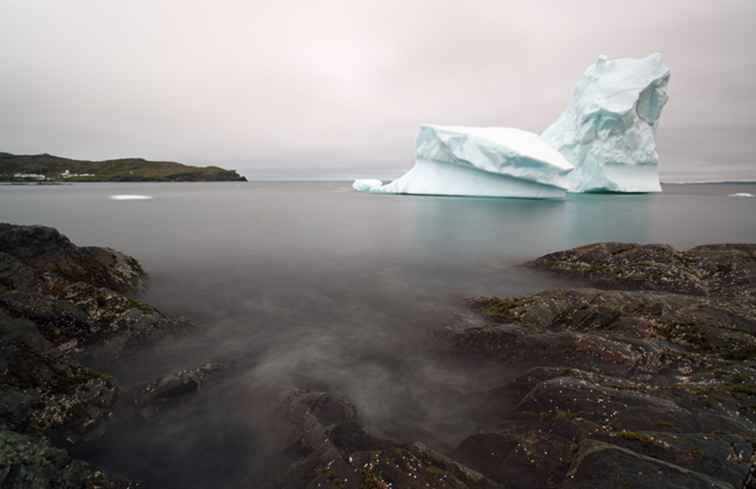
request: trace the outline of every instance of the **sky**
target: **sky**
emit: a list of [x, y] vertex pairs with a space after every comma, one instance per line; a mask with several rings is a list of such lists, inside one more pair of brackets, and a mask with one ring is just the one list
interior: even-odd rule
[[662, 175], [668, 178], [756, 178], [756, 0], [693, 2], [686, 0], [475, 1], [417, 0], [227, 1], [199, 2], [184, 0], [109, 2], [74, 0], [0, 0], [0, 151], [25, 154], [48, 153], [89, 160], [133, 156], [200, 164], [218, 164], [251, 173], [268, 171], [375, 176], [393, 175], [413, 163], [415, 137], [419, 123], [508, 126], [540, 132], [563, 111], [581, 74], [601, 53], [613, 57], [640, 56], [659, 51], [671, 69], [670, 98], [657, 134]]

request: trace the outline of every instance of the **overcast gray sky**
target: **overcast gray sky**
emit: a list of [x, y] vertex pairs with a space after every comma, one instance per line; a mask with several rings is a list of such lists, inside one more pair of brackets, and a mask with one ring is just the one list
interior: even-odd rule
[[692, 1], [688, 0], [458, 1], [375, 0], [315, 1], [164, 1], [0, 0], [0, 150], [18, 153], [51, 153], [90, 159], [131, 156], [220, 164], [238, 168], [333, 168], [360, 173], [412, 165], [416, 127], [423, 122], [465, 125], [500, 125], [540, 131], [562, 112], [582, 71], [599, 55], [638, 56], [660, 50], [671, 69], [670, 99], [658, 135], [662, 167], [666, 174], [686, 173], [756, 177], [756, 0]]

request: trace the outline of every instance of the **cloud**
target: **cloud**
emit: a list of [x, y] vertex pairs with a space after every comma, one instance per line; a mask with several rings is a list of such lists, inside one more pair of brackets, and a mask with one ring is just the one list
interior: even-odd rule
[[[92, 159], [130, 155], [247, 167], [373, 168], [407, 166], [411, 161], [416, 127], [420, 122], [508, 125], [540, 131], [563, 109], [581, 72], [598, 55], [622, 56], [661, 51], [672, 69], [671, 102], [664, 115], [660, 135], [663, 149], [680, 162], [711, 146], [722, 148], [713, 164], [726, 166], [754, 156], [754, 143], [734, 140], [755, 127], [756, 63], [749, 48], [756, 43], [756, 4], [750, 0], [701, 5], [681, 0], [666, 1], [663, 8], [650, 0], [558, 2], [479, 1], [463, 5], [445, 0], [430, 3], [417, 0], [295, 2], [132, 2], [120, 5], [76, 1], [3, 2], [0, 27], [0, 143], [3, 150], [24, 153], [48, 152]], [[676, 132], [675, 143], [663, 145], [665, 127]], [[707, 128], [719, 129], [709, 141], [701, 142], [700, 133]], [[684, 136], [686, 127], [698, 128]], [[727, 152], [734, 144], [737, 154]]]

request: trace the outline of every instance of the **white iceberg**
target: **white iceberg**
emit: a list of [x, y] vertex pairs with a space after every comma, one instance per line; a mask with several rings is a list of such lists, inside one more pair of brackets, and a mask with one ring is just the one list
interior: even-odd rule
[[666, 89], [670, 76], [670, 69], [663, 64], [661, 55], [657, 53], [640, 59], [626, 58], [610, 60], [603, 56], [587, 69], [583, 77], [578, 83], [573, 97], [564, 113], [542, 134], [542, 138], [562, 153], [577, 168], [567, 178], [567, 189], [573, 192], [660, 192], [655, 134], [660, 115], [668, 99]]
[[506, 197], [561, 198], [568, 192], [661, 192], [658, 171], [658, 156], [656, 151], [655, 132], [661, 112], [668, 99], [666, 88], [670, 74], [658, 53], [639, 59], [626, 58], [610, 60], [603, 56], [586, 70], [566, 111], [541, 135], [513, 128], [422, 125], [417, 138], [415, 167], [401, 177], [385, 185], [377, 180], [356, 180], [353, 185], [354, 190], [378, 193]]
[[379, 193], [534, 198], [564, 198], [565, 191], [561, 186], [566, 174], [575, 168], [557, 151], [548, 145], [536, 134], [513, 128], [422, 125], [417, 137], [415, 166], [401, 177], [385, 185], [375, 180], [356, 180], [352, 186], [357, 190]]

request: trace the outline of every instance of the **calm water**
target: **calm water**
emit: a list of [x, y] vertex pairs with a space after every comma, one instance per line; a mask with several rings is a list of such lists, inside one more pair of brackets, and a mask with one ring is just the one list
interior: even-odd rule
[[[124, 434], [90, 457], [116, 470], [163, 487], [234, 487], [264, 480], [265, 443], [264, 411], [271, 399], [256, 394], [253, 386], [268, 383], [319, 388], [345, 395], [358, 406], [372, 432], [404, 440], [422, 439], [444, 450], [477, 427], [458, 401], [472, 392], [492, 387], [511, 374], [494, 365], [444, 358], [426, 349], [431, 332], [466, 319], [463, 298], [473, 295], [526, 293], [565, 284], [548, 275], [520, 267], [522, 262], [555, 250], [598, 241], [665, 242], [682, 248], [710, 242], [756, 242], [756, 198], [727, 197], [736, 192], [756, 193], [756, 185], [669, 185], [661, 195], [581, 195], [563, 202], [372, 195], [353, 193], [348, 182], [212, 184], [88, 184], [40, 187], [0, 186], [0, 220], [24, 224], [43, 224], [57, 227], [78, 244], [111, 246], [137, 257], [152, 277], [144, 299], [168, 313], [184, 315], [199, 325], [197, 334], [117, 365], [116, 372], [123, 383], [144, 381], [172, 368], [193, 366], [214, 358], [243, 359], [243, 372], [208, 389], [196, 402], [161, 419], [159, 426]], [[151, 200], [110, 200], [113, 194], [150, 195]]]

